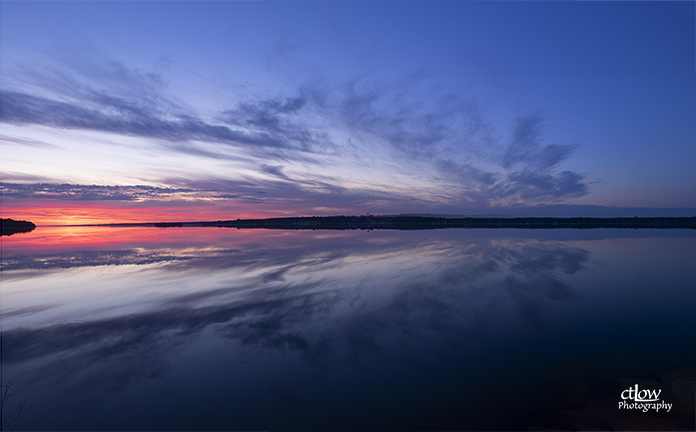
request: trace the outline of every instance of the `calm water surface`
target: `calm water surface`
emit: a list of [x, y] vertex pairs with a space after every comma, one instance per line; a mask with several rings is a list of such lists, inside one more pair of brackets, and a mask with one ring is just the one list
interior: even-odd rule
[[[497, 230], [373, 231], [284, 231], [205, 228], [38, 228], [31, 233], [2, 237], [2, 381], [12, 381], [17, 401], [28, 399], [35, 405], [12, 425], [17, 430], [397, 430], [488, 429], [494, 430], [555, 429], [691, 429], [695, 428], [696, 327], [696, 233], [682, 230]], [[661, 390], [659, 399], [674, 406], [669, 412], [620, 409], [621, 393], [633, 387]]]

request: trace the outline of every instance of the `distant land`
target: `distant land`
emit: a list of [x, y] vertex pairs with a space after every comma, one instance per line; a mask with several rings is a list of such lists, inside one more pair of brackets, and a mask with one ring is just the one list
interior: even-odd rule
[[494, 207], [467, 209], [465, 213], [447, 214], [440, 213], [436, 214], [415, 213], [401, 214], [401, 216], [417, 216], [453, 218], [474, 217], [503, 217], [507, 218], [514, 217], [590, 217], [596, 218], [633, 217], [687, 217], [696, 216], [696, 208], [691, 207], [673, 208], [627, 207], [613, 207], [593, 205], [574, 205], [559, 204], [555, 205], [543, 205], [520, 207]]
[[369, 230], [377, 229], [414, 230], [456, 228], [489, 228], [502, 229], [506, 228], [525, 229], [587, 229], [608, 228], [653, 229], [696, 229], [696, 217], [617, 217], [613, 218], [579, 217], [562, 218], [552, 217], [519, 217], [515, 218], [491, 217], [444, 217], [404, 215], [390, 216], [364, 215], [362, 216], [324, 216], [253, 219], [242, 219], [222, 221], [194, 222], [125, 223], [121, 224], [100, 224], [87, 226], [148, 226], [162, 228], [187, 227], [212, 227], [245, 229], [346, 230], [356, 229]]
[[35, 229], [37, 227], [34, 223], [27, 221], [18, 221], [11, 219], [6, 219], [2, 218], [4, 219], [0, 219], [0, 235], [12, 235], [18, 233], [29, 232]]

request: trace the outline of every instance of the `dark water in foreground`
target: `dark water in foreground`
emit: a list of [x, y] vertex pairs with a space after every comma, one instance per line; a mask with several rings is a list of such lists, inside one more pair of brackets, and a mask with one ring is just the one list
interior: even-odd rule
[[[33, 232], [2, 239], [2, 366], [4, 383], [13, 382], [17, 402], [27, 398], [35, 405], [14, 423], [14, 430], [279, 430], [412, 430], [639, 429], [694, 429], [696, 369], [696, 325], [696, 233], [684, 230], [536, 230], [340, 231], [274, 231], [207, 228], [38, 228]], [[659, 401], [673, 405], [670, 411], [619, 409], [623, 391], [635, 387], [660, 391]]]

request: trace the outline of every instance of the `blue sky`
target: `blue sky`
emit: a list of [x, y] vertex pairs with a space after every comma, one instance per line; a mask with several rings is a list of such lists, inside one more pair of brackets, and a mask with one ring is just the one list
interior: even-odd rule
[[79, 206], [121, 205], [125, 208], [166, 208], [186, 219], [186, 209], [196, 209], [196, 217], [362, 213], [466, 213], [471, 210], [565, 204], [622, 207], [696, 207], [696, 35], [694, 2], [402, 2], [398, 1], [2, 2], [2, 162], [4, 213], [52, 207], [68, 212]]

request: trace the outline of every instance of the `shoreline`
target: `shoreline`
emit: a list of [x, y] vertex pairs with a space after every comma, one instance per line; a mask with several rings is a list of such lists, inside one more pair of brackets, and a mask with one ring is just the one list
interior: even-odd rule
[[53, 227], [146, 227], [164, 228], [207, 227], [247, 229], [283, 229], [306, 230], [350, 230], [354, 229], [369, 230], [378, 229], [411, 230], [458, 228], [543, 229], [589, 229], [608, 228], [631, 229], [696, 229], [696, 217], [622, 217], [610, 218], [576, 217], [565, 218], [553, 217], [537, 217], [495, 218], [476, 217], [454, 218], [411, 216], [371, 216], [324, 216], [294, 217], [185, 222], [155, 222], [69, 225], [46, 225]]

